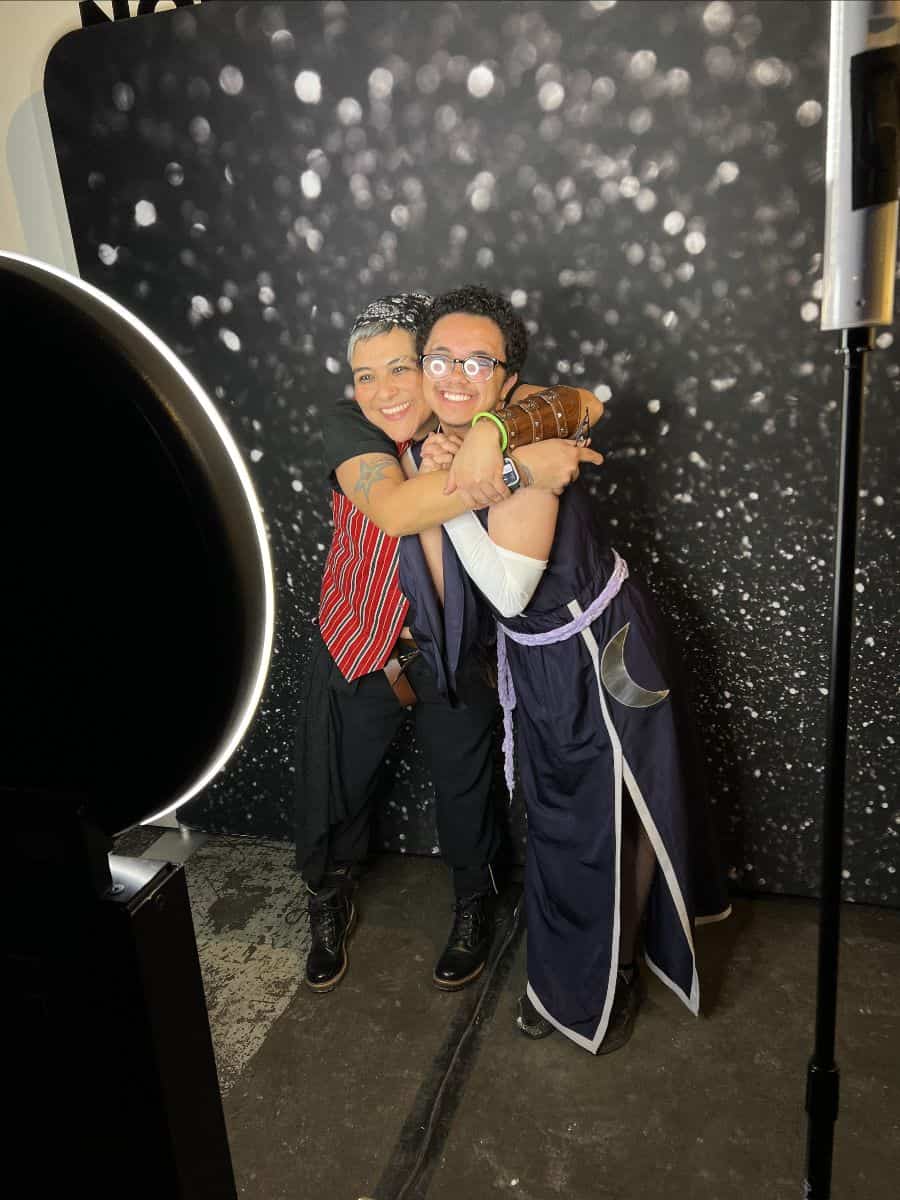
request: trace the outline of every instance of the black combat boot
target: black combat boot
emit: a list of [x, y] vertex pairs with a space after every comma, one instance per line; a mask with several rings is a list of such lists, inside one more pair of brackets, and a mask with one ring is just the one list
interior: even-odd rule
[[325, 993], [334, 989], [342, 979], [348, 965], [347, 943], [356, 923], [356, 911], [351, 896], [352, 887], [349, 879], [343, 876], [336, 882], [330, 876], [316, 893], [310, 892], [308, 907], [311, 938], [311, 947], [306, 963], [304, 981], [309, 988], [318, 993]]
[[525, 992], [518, 998], [516, 1024], [520, 1031], [526, 1036], [533, 1039], [545, 1038], [554, 1032], [554, 1028], [551, 1024], [536, 1008]]
[[646, 996], [646, 985], [636, 962], [625, 966], [620, 966], [617, 977], [616, 988], [607, 1031], [597, 1053], [602, 1055], [614, 1052], [624, 1046], [631, 1039], [637, 1014]]
[[[597, 1051], [597, 1055], [605, 1055], [621, 1049], [631, 1039], [637, 1013], [646, 995], [646, 986], [636, 963], [632, 963], [618, 969], [615, 992], [606, 1033]], [[548, 1036], [554, 1032], [554, 1027], [534, 1006], [526, 993], [519, 997], [517, 1008], [516, 1025], [525, 1036], [534, 1039], [540, 1039]]]
[[489, 893], [480, 893], [456, 899], [454, 922], [446, 945], [434, 969], [433, 981], [438, 990], [453, 991], [464, 987], [480, 975], [486, 963], [492, 936], [492, 922], [489, 911]]

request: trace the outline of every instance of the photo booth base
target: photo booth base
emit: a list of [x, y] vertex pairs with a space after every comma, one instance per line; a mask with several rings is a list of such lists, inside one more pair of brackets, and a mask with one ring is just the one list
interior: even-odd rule
[[[27, 1193], [37, 1196], [68, 1195], [75, 1181], [127, 1180], [128, 1193], [141, 1198], [179, 1197], [188, 1200], [237, 1200], [184, 871], [181, 867], [112, 855], [109, 860], [110, 888], [98, 895], [90, 885], [58, 887], [62, 872], [44, 869], [42, 883], [17, 910], [20, 915], [6, 940], [16, 1035], [11, 1040], [7, 1078], [12, 1104], [8, 1111], [10, 1174], [28, 1180]], [[36, 876], [36, 865], [20, 873], [19, 899], [28, 892], [23, 879]]]

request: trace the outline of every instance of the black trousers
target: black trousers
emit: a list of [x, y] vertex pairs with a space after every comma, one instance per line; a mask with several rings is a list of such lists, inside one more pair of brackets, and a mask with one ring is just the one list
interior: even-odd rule
[[[297, 858], [302, 877], [314, 891], [331, 871], [358, 866], [368, 854], [372, 820], [382, 762], [407, 713], [398, 702], [383, 672], [378, 670], [350, 684], [344, 680], [317, 634], [298, 745], [297, 778]], [[420, 655], [410, 663], [406, 673], [419, 699], [413, 711], [416, 733], [435, 786], [437, 832], [443, 858], [452, 871], [456, 896], [489, 889], [493, 883], [490, 866], [497, 852], [500, 836], [493, 795], [495, 738], [498, 705], [496, 693], [473, 666], [464, 673], [459, 688], [462, 705], [454, 708], [438, 693], [432, 672]]]

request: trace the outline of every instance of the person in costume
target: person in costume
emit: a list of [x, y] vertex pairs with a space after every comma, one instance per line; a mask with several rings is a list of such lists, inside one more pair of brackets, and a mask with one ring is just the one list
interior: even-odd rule
[[[435, 783], [439, 843], [452, 874], [455, 899], [453, 927], [431, 976], [436, 987], [452, 991], [473, 982], [483, 968], [491, 941], [487, 899], [495, 887], [492, 866], [499, 840], [492, 787], [497, 696], [473, 663], [461, 664], [452, 701], [413, 642], [406, 621], [407, 603], [397, 582], [397, 537], [510, 495], [503, 482], [498, 430], [488, 426], [470, 444], [470, 465], [476, 481], [447, 495], [447, 473], [435, 472], [407, 482], [397, 456], [413, 437], [423, 437], [435, 421], [424, 400], [414, 337], [431, 303], [427, 294], [405, 293], [374, 300], [357, 318], [350, 333], [347, 357], [353, 372], [354, 400], [341, 400], [326, 412], [323, 430], [325, 460], [330, 477], [334, 531], [323, 574], [318, 617], [303, 687], [296, 765], [296, 858], [308, 891], [311, 946], [304, 968], [305, 985], [316, 993], [328, 993], [339, 984], [348, 967], [348, 942], [356, 920], [355, 883], [367, 850], [381, 762], [412, 703], [417, 734]], [[541, 487], [564, 488], [583, 463], [600, 457], [558, 440], [522, 451]]]
[[[457, 664], [466, 660], [466, 639], [478, 637], [478, 623], [467, 610], [485, 605], [495, 619], [500, 700], [504, 709], [507, 784], [512, 792], [515, 758], [528, 820], [524, 901], [527, 926], [527, 989], [518, 1002], [517, 1025], [530, 1038], [559, 1031], [591, 1053], [609, 1053], [628, 1042], [646, 987], [637, 962], [641, 935], [645, 964], [697, 1014], [700, 1005], [693, 937], [695, 923], [724, 918], [730, 912], [708, 820], [702, 767], [679, 667], [652, 597], [605, 538], [600, 508], [577, 482], [560, 495], [518, 484], [514, 496], [484, 512], [462, 514], [434, 530], [400, 540], [400, 585], [410, 601], [409, 625], [424, 654], [444, 656], [435, 669], [452, 692]], [[408, 472], [422, 477], [483, 425], [502, 417], [513, 438], [520, 426], [553, 420], [546, 394], [507, 405], [527, 356], [527, 335], [522, 319], [501, 295], [468, 286], [437, 298], [419, 335], [426, 398], [440, 422], [440, 431], [404, 459]], [[506, 415], [510, 407], [526, 411], [511, 421]]]

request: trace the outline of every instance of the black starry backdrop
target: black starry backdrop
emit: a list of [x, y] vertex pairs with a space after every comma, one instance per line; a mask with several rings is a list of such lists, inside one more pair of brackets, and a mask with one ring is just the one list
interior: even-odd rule
[[[277, 626], [271, 675], [252, 729], [227, 769], [181, 816], [200, 829], [291, 838], [294, 781], [293, 748], [300, 682], [330, 533], [330, 504], [319, 457], [321, 412], [349, 387], [344, 355], [349, 322], [366, 301], [390, 289], [442, 289], [473, 280], [508, 292], [533, 332], [527, 379], [579, 381], [606, 400], [607, 415], [593, 439], [607, 459], [589, 482], [617, 548], [652, 585], [691, 668], [729, 876], [737, 890], [814, 894], [818, 875], [831, 593], [833, 507], [841, 374], [835, 336], [820, 333], [828, 5], [798, 2], [343, 3], [205, 3], [69, 33], [51, 52], [44, 85], [81, 275], [133, 310], [170, 344], [213, 396], [244, 454], [264, 508], [276, 572]], [[898, 643], [895, 621], [898, 366], [893, 331], [880, 330], [867, 411], [850, 746], [845, 892], [849, 899], [898, 905]], [[408, 728], [393, 749], [380, 833], [387, 849], [436, 853], [431, 785]], [[525, 823], [516, 801], [511, 825], [520, 850]]]

